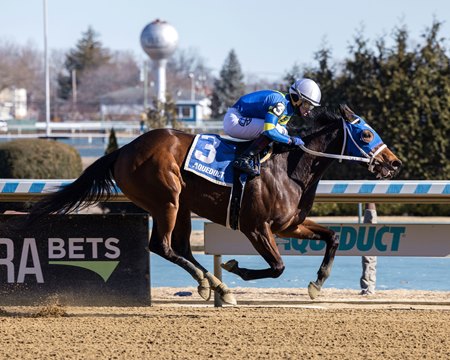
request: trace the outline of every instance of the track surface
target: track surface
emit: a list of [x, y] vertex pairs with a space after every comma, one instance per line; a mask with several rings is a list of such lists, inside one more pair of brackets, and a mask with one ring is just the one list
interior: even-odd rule
[[[392, 292], [388, 293], [380, 292], [371, 299], [358, 297], [345, 292], [328, 290], [319, 301], [302, 304], [303, 292], [286, 294], [270, 289], [261, 292], [259, 305], [215, 308], [211, 305], [187, 305], [185, 298], [173, 301], [173, 289], [166, 288], [153, 294], [156, 305], [149, 307], [72, 307], [56, 305], [29, 307], [0, 307], [0, 359], [208, 359], [217, 358], [240, 359], [450, 359], [450, 312], [449, 293]], [[236, 290], [238, 301], [244, 302], [251, 296], [254, 301], [257, 293], [250, 294], [242, 290]], [[276, 303], [278, 297], [278, 306], [264, 305], [270, 301]], [[288, 297], [298, 299], [288, 306]]]

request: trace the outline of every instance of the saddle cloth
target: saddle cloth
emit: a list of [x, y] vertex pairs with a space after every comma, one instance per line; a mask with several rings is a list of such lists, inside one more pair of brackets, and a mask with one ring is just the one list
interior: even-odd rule
[[[236, 172], [232, 165], [235, 156], [249, 146], [248, 142], [234, 141], [230, 139], [226, 139], [216, 134], [198, 134], [194, 139], [185, 161], [184, 169], [210, 181], [219, 185], [231, 187], [231, 193], [228, 206], [227, 219], [227, 226], [235, 230], [239, 228], [239, 219], [241, 204], [248, 175]], [[271, 154], [266, 154], [266, 158]]]
[[248, 142], [242, 143], [234, 142], [234, 141], [222, 138], [216, 134], [200, 134], [195, 137], [185, 161], [184, 169], [194, 173], [210, 181], [219, 185], [233, 187], [234, 170], [232, 163], [237, 153], [243, 145], [248, 146]]

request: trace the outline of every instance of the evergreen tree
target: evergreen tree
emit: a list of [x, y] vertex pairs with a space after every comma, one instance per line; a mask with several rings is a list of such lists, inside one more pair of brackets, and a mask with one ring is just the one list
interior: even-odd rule
[[305, 69], [304, 77], [310, 78], [317, 82], [321, 90], [322, 95], [321, 106], [328, 107], [337, 107], [340, 102], [337, 90], [337, 85], [335, 77], [336, 69], [331, 63], [331, 50], [325, 47], [324, 47], [317, 51], [314, 57], [318, 64], [318, 67], [314, 69]]
[[219, 118], [224, 115], [228, 108], [233, 105], [240, 96], [244, 95], [245, 91], [245, 85], [243, 82], [243, 75], [239, 61], [234, 50], [231, 50], [228, 55], [220, 72], [220, 77], [215, 80], [211, 101], [212, 118]]
[[72, 90], [72, 82], [73, 70], [76, 70], [76, 80], [78, 86], [83, 71], [95, 69], [102, 65], [107, 63], [110, 59], [109, 51], [103, 47], [101, 42], [97, 40], [98, 34], [90, 26], [87, 31], [83, 33], [81, 38], [76, 45], [75, 49], [71, 49], [67, 55], [64, 66], [67, 71], [67, 74], [60, 74], [58, 77], [58, 83], [59, 87], [58, 92], [59, 98], [68, 99]]
[[105, 155], [106, 155], [118, 149], [119, 148], [117, 139], [116, 134], [114, 128], [111, 128], [108, 145], [105, 151]]
[[[327, 87], [324, 78], [325, 72], [319, 71], [308, 73], [311, 78], [320, 79], [324, 102], [334, 106], [336, 102], [347, 102], [356, 113], [366, 117], [369, 123], [379, 132], [383, 139], [402, 161], [404, 165], [399, 177], [405, 179], [448, 179], [450, 175], [449, 153], [450, 111], [450, 74], [448, 53], [443, 40], [438, 36], [442, 24], [435, 21], [423, 36], [425, 42], [414, 49], [408, 49], [408, 32], [405, 27], [397, 28], [394, 32], [394, 46], [387, 49], [383, 38], [376, 40], [376, 51], [369, 48], [367, 40], [360, 33], [355, 39], [355, 44], [350, 48], [351, 54], [345, 61], [343, 72], [334, 76], [335, 86]], [[371, 177], [363, 167], [357, 168], [345, 162], [341, 164], [335, 164], [325, 176], [332, 179], [366, 179]], [[324, 57], [318, 56], [319, 69], [327, 68], [319, 64]], [[325, 75], [325, 80], [333, 78]]]
[[[409, 108], [411, 113], [415, 115], [411, 128], [417, 129], [418, 136], [412, 137], [409, 129], [399, 132], [400, 144], [404, 145], [405, 141], [415, 145], [414, 158], [409, 157], [413, 149], [407, 149], [401, 154], [408, 157], [408, 165], [403, 175], [406, 177], [428, 179], [450, 179], [450, 173], [450, 87], [450, 59], [444, 44], [444, 39], [439, 37], [439, 32], [443, 24], [434, 20], [431, 27], [423, 35], [425, 42], [417, 51], [413, 68], [414, 75], [411, 79], [410, 90], [414, 94]], [[411, 136], [405, 139], [405, 135]]]

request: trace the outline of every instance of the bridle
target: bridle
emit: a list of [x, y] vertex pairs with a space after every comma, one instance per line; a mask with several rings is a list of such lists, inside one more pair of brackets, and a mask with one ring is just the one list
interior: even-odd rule
[[[332, 154], [321, 152], [316, 151], [309, 149], [302, 145], [300, 147], [303, 151], [312, 155], [322, 157], [337, 159], [341, 162], [344, 160], [357, 161], [367, 163], [370, 172], [374, 172], [374, 168], [377, 163], [376, 156], [383, 150], [388, 146], [383, 143], [373, 149], [367, 154], [357, 143], [354, 139], [347, 125], [345, 120], [341, 117], [343, 126], [344, 139], [342, 147], [340, 154]], [[347, 144], [349, 138], [360, 152], [362, 156], [356, 156], [344, 155]], [[351, 122], [353, 124], [357, 122], [359, 118], [358, 118]]]

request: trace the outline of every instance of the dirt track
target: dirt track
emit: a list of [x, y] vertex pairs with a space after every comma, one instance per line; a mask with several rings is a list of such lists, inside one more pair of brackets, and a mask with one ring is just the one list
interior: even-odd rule
[[[214, 358], [249, 359], [450, 359], [450, 305], [448, 293], [379, 293], [371, 300], [343, 292], [330, 290], [321, 301], [302, 305], [286, 306], [287, 302], [277, 306], [259, 305], [215, 308], [210, 305], [183, 305], [184, 300], [174, 301], [174, 289], [165, 288], [161, 291], [157, 290], [153, 296], [157, 305], [137, 308], [67, 307], [54, 305], [39, 307], [4, 307], [0, 309], [0, 359], [25, 359], [209, 359]], [[265, 299], [302, 297], [302, 289], [299, 294], [281, 294], [269, 289], [259, 294]], [[258, 295], [238, 290], [236, 294], [239, 301]], [[405, 300], [397, 304], [395, 298]], [[336, 296], [336, 300], [329, 299], [330, 295]], [[364, 303], [351, 303], [357, 300]]]

